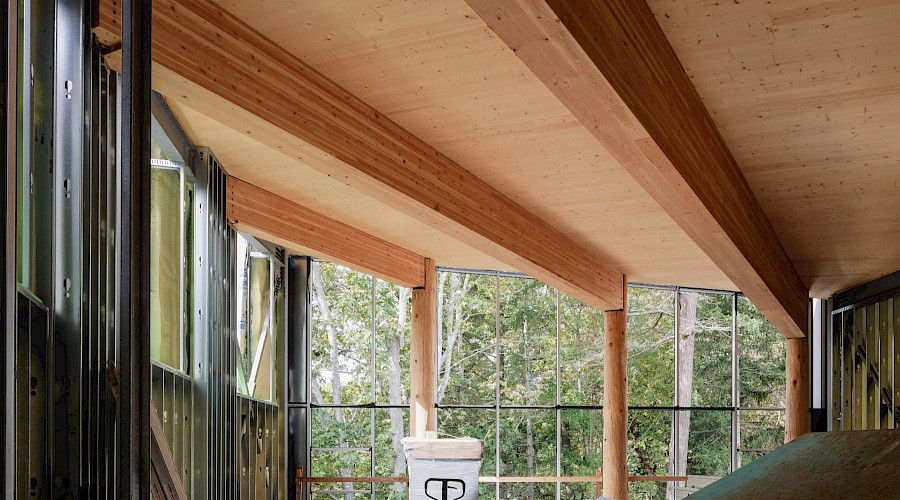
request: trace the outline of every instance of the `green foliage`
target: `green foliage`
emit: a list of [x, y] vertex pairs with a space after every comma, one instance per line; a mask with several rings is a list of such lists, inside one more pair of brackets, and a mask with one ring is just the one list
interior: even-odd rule
[[[557, 459], [561, 475], [594, 475], [602, 463], [603, 314], [533, 279], [443, 272], [438, 274], [439, 293], [438, 414], [439, 432], [445, 436], [469, 436], [485, 440], [482, 475], [557, 475]], [[347, 270], [335, 265], [320, 263], [321, 286], [329, 312], [313, 296], [313, 370], [323, 404], [333, 403], [339, 385], [341, 403], [391, 403], [390, 370], [400, 366], [403, 404], [408, 403], [409, 305], [400, 289]], [[629, 289], [628, 340], [629, 405], [649, 407], [675, 406], [676, 293], [670, 289], [633, 288]], [[374, 463], [376, 475], [394, 475], [398, 451], [394, 447], [398, 413], [388, 408], [318, 409], [313, 416], [313, 446], [369, 447], [374, 433], [374, 458], [366, 452], [317, 454], [314, 473], [334, 476], [364, 471]], [[692, 344], [690, 406], [731, 406], [732, 294], [697, 294]], [[741, 406], [784, 406], [784, 340], [747, 300], [738, 296], [736, 327], [739, 337]], [[673, 410], [630, 410], [628, 425], [628, 468], [631, 475], [667, 475], [673, 452]], [[731, 470], [732, 412], [719, 410], [692, 410], [686, 455], [689, 474], [725, 475]], [[741, 448], [770, 449], [783, 439], [783, 411], [741, 411]], [[525, 498], [557, 498], [556, 484], [481, 484], [481, 498]], [[629, 485], [632, 498], [666, 498], [666, 483], [641, 482]], [[594, 498], [594, 483], [561, 484], [560, 499]], [[377, 485], [375, 498], [400, 498], [406, 494], [391, 485]], [[402, 432], [408, 427], [408, 409], [402, 409]], [[762, 452], [743, 452], [740, 459], [748, 461]], [[334, 384], [333, 360], [337, 360], [338, 384]], [[509, 408], [505, 406], [546, 406], [550, 408]], [[481, 408], [460, 408], [453, 405], [485, 405]], [[553, 409], [558, 404], [581, 408]], [[372, 366], [373, 320], [375, 353]]]

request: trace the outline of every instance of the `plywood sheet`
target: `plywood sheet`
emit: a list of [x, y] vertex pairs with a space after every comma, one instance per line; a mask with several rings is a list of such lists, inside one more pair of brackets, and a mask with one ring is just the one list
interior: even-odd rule
[[895, 498], [900, 487], [900, 475], [895, 473], [900, 465], [900, 430], [879, 430], [875, 431], [850, 431], [807, 434], [775, 450], [695, 493], [691, 498], [704, 499], [760, 499], [833, 498]]

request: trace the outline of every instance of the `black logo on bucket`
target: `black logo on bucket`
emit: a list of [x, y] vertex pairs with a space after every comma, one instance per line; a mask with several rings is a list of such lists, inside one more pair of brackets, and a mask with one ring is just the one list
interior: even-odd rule
[[425, 492], [427, 497], [433, 500], [460, 500], [465, 494], [466, 485], [464, 481], [457, 479], [430, 478], [425, 481]]

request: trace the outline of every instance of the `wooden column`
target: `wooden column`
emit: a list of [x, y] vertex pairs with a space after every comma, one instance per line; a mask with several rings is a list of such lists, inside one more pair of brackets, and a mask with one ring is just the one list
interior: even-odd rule
[[603, 415], [603, 447], [602, 492], [605, 497], [623, 500], [627, 498], [627, 482], [628, 478], [626, 462], [627, 392], [626, 365], [627, 358], [626, 333], [626, 313], [623, 309], [604, 312], [605, 328], [604, 390]]
[[437, 329], [436, 270], [433, 260], [425, 258], [425, 282], [424, 287], [412, 289], [412, 312], [410, 380], [410, 436], [424, 438], [427, 431], [436, 431], [435, 396], [436, 398], [435, 375]]
[[787, 385], [785, 427], [785, 443], [789, 443], [809, 431], [810, 426], [809, 417], [809, 379], [808, 338], [786, 338], [787, 355], [786, 364]]

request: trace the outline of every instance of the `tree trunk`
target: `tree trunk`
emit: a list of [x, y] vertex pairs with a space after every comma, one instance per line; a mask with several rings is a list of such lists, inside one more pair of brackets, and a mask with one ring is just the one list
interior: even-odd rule
[[455, 273], [450, 275], [450, 294], [446, 309], [450, 322], [447, 343], [440, 355], [439, 368], [441, 372], [441, 379], [437, 393], [437, 403], [441, 402], [449, 382], [452, 366], [453, 353], [460, 339], [460, 331], [463, 323], [462, 304], [469, 282], [469, 278], [467, 274], [461, 284], [459, 274]]
[[[332, 402], [337, 405], [341, 405], [340, 354], [338, 340], [338, 336], [325, 292], [322, 284], [321, 271], [321, 266], [315, 263], [312, 267], [313, 291], [326, 328], [326, 331], [330, 346]], [[335, 423], [338, 427], [339, 447], [343, 448], [347, 446], [343, 431], [344, 422], [342, 408], [333, 408]], [[339, 468], [341, 477], [349, 477], [353, 471], [348, 468]], [[353, 488], [352, 483], [341, 483], [343, 489], [348, 490]], [[345, 500], [355, 500], [355, 494], [344, 494]], [[314, 388], [319, 388], [317, 383]]]
[[[400, 359], [401, 350], [406, 331], [407, 308], [409, 289], [400, 287], [397, 307], [398, 315], [398, 324], [395, 330], [392, 341], [388, 349], [389, 358], [388, 373], [388, 381], [389, 403], [393, 405], [400, 405], [405, 403], [402, 392], [402, 383]], [[393, 476], [398, 477], [402, 475], [406, 465], [405, 456], [402, 449], [402, 440], [405, 434], [402, 410], [398, 408], [391, 408], [389, 411], [391, 432], [394, 455]], [[398, 493], [404, 491], [406, 487], [403, 483], [395, 483], [394, 488]]]
[[[532, 376], [528, 338], [528, 323], [526, 318], [523, 323], [524, 365], [525, 363], [525, 405], [531, 405]], [[526, 410], [527, 459], [528, 477], [534, 476], [534, 460], [535, 454], [534, 445], [532, 412]], [[527, 498], [534, 499], [534, 483], [527, 483]]]
[[[697, 292], [680, 292], [678, 299], [678, 330], [677, 340], [678, 344], [677, 377], [679, 387], [676, 396], [676, 406], [683, 407], [691, 407], [694, 352], [696, 322]], [[673, 439], [670, 448], [670, 454], [669, 475], [686, 476], [687, 453], [690, 424], [690, 411], [677, 411], [674, 423], [677, 427], [677, 442]], [[667, 488], [667, 500], [674, 500], [674, 482], [669, 482]]]

